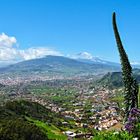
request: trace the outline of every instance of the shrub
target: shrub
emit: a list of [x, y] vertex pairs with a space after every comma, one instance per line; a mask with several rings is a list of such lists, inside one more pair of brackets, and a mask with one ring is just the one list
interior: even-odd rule
[[132, 140], [133, 136], [127, 132], [123, 131], [119, 132], [109, 131], [108, 132], [104, 131], [105, 132], [101, 131], [103, 132], [98, 132], [93, 138], [93, 140]]

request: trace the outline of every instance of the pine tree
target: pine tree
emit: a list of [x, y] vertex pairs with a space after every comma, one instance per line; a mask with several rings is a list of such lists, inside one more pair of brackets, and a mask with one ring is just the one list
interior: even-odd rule
[[125, 121], [128, 118], [130, 110], [134, 107], [138, 107], [138, 86], [137, 82], [133, 77], [132, 72], [132, 68], [129, 61], [128, 57], [123, 47], [122, 43], [118, 30], [116, 22], [116, 16], [114, 12], [113, 15], [113, 28], [115, 36], [118, 49], [120, 55], [120, 59], [122, 68], [122, 72], [124, 87], [124, 96], [125, 112]]

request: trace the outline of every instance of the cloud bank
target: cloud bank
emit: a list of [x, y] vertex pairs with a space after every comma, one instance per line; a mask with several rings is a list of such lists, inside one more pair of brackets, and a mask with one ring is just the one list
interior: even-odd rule
[[19, 49], [17, 46], [17, 41], [15, 37], [13, 36], [9, 36], [4, 33], [0, 34], [0, 63], [10, 63], [17, 62], [23, 60], [27, 60], [32, 59], [39, 58], [43, 57], [47, 55], [56, 55], [58, 56], [63, 55], [61, 53], [52, 49], [45, 47], [40, 47], [24, 49], [23, 51], [23, 49]]
[[30, 48], [26, 50], [19, 50], [19, 53], [21, 57], [25, 60], [33, 59], [38, 58], [44, 57], [48, 55], [62, 56], [60, 55], [63, 55], [59, 52], [48, 48], [42, 47], [38, 47], [40, 48]]
[[0, 47], [6, 47], [10, 48], [14, 46], [12, 45], [14, 45], [18, 42], [17, 41], [15, 37], [10, 37], [4, 33], [3, 33], [1, 34], [0, 35]]

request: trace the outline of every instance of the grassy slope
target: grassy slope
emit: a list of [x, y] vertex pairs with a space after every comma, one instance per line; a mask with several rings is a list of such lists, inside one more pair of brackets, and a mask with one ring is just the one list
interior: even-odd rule
[[59, 130], [61, 129], [59, 129], [55, 126], [51, 124], [50, 125], [41, 121], [32, 119], [28, 117], [26, 117], [29, 122], [33, 123], [37, 126], [46, 134], [49, 139], [53, 139], [62, 140], [62, 139], [65, 140], [68, 138]]
[[[46, 138], [53, 139], [66, 139], [66, 137], [57, 127], [57, 125], [60, 119], [57, 114], [54, 113], [37, 103], [34, 103], [22, 100], [23, 101], [16, 101], [8, 102], [3, 106], [1, 106], [0, 111], [0, 124], [1, 128], [0, 130], [0, 134], [3, 135], [4, 132], [4, 129], [9, 130], [9, 126], [7, 123], [7, 126], [3, 125], [7, 122], [10, 121], [10, 123], [14, 121], [13, 120], [15, 121], [15, 127], [18, 126], [16, 130], [13, 128], [12, 128], [15, 135], [19, 135], [19, 133], [18, 129], [22, 128], [22, 124], [27, 124], [26, 126], [28, 129], [28, 126], [31, 127], [31, 125], [36, 128], [34, 129], [35, 131], [38, 127], [43, 133], [41, 133], [46, 135]], [[4, 134], [4, 135], [8, 135], [6, 134]]]

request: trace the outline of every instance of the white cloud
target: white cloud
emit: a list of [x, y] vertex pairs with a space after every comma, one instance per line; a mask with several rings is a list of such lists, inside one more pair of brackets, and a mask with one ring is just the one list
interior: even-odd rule
[[4, 47], [8, 48], [7, 47], [9, 48], [13, 47], [13, 44], [14, 46], [17, 42], [16, 38], [12, 36], [13, 37], [8, 36], [4, 33], [0, 34], [0, 47]]
[[15, 37], [6, 35], [7, 34], [3, 33], [1, 34], [0, 35], [0, 61], [4, 61], [6, 64], [6, 61], [12, 61], [16, 59], [17, 59], [18, 55], [18, 53], [15, 47], [14, 49], [14, 46], [16, 46], [17, 41]]
[[1, 61], [5, 61], [14, 60], [18, 58], [18, 51], [14, 48], [12, 48], [0, 47], [0, 59]]
[[93, 57], [92, 54], [91, 54], [87, 52], [82, 52], [77, 54], [73, 56], [72, 57], [72, 58], [77, 59], [86, 59], [90, 60], [94, 58]]
[[22, 50], [14, 46], [17, 46], [17, 41], [15, 37], [13, 36], [9, 36], [4, 33], [3, 33], [1, 34], [0, 35], [0, 64], [4, 63], [6, 64], [13, 63], [23, 60], [27, 60], [32, 59], [39, 58], [43, 57], [47, 55], [56, 55], [58, 56], [63, 55], [61, 53], [52, 49], [45, 47], [30, 48]]
[[59, 52], [48, 48], [42, 47], [38, 48], [30, 48], [26, 50], [19, 50], [19, 53], [21, 57], [25, 60], [33, 59], [38, 58], [45, 57], [43, 56], [49, 55], [53, 55], [58, 56], [63, 55]]
[[133, 61], [129, 63], [133, 64], [131, 65], [140, 65], [140, 61]]

